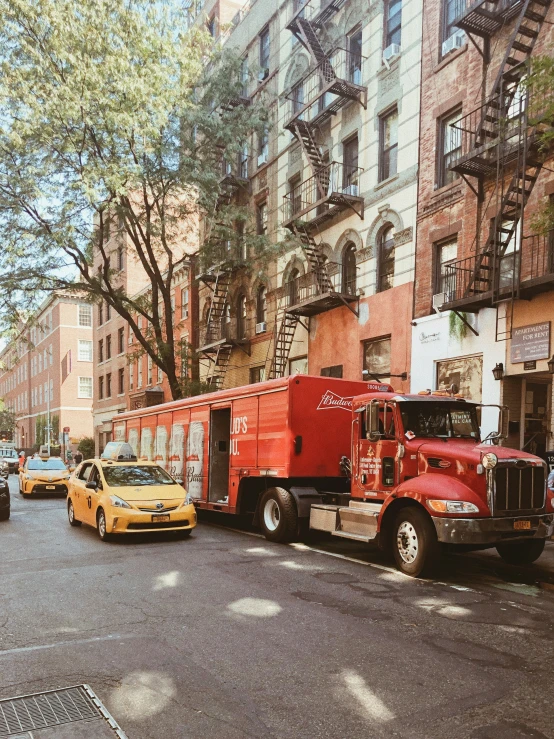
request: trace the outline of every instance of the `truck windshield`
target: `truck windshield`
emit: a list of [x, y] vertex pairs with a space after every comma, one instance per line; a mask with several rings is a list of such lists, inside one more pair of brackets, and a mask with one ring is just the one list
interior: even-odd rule
[[479, 427], [475, 406], [458, 402], [454, 403], [442, 402], [438, 403], [413, 401], [400, 404], [402, 418], [405, 435], [409, 438], [421, 437], [458, 438], [468, 438], [479, 440]]
[[159, 467], [143, 465], [114, 467], [106, 465], [102, 467], [104, 476], [108, 485], [114, 487], [146, 486], [159, 485], [173, 485], [177, 484], [164, 470]]

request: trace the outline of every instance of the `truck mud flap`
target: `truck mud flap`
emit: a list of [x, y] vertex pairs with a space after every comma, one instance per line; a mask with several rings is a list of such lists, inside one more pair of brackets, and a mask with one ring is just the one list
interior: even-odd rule
[[298, 517], [301, 518], [309, 518], [311, 509], [313, 505], [321, 504], [322, 496], [314, 487], [300, 487], [294, 486], [290, 488], [290, 492], [293, 496], [296, 502]]

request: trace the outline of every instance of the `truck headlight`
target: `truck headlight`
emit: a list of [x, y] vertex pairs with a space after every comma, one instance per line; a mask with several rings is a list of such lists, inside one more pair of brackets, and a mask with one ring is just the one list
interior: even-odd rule
[[112, 495], [111, 497], [110, 495], [110, 500], [113, 506], [117, 508], [123, 508], [130, 509], [131, 507], [127, 502], [118, 497], [114, 495]]
[[443, 513], [478, 513], [479, 511], [478, 507], [474, 504], [470, 502], [446, 500], [428, 500], [427, 504], [433, 511]]
[[489, 452], [484, 455], [482, 459], [482, 463], [485, 469], [491, 469], [496, 466], [498, 462], [498, 458], [496, 454]]

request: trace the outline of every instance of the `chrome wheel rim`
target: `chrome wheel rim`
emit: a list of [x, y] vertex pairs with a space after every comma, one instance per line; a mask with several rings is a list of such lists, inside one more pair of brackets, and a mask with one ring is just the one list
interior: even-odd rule
[[74, 518], [74, 511], [72, 503], [70, 502], [68, 509], [68, 514], [70, 522], [73, 522]]
[[280, 521], [280, 512], [279, 507], [276, 501], [270, 498], [266, 503], [264, 507], [264, 522], [266, 529], [273, 532], [278, 528]]
[[417, 533], [412, 523], [405, 521], [399, 525], [397, 532], [397, 548], [402, 561], [407, 564], [412, 564], [415, 560], [418, 554], [419, 548]]
[[106, 533], [106, 524], [105, 517], [103, 513], [100, 513], [98, 519], [98, 526], [99, 532], [101, 537], [104, 537]]

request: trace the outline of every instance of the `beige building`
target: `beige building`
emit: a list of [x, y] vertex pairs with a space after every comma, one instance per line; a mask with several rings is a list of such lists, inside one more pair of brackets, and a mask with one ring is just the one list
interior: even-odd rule
[[[382, 377], [399, 376], [400, 388], [410, 365], [408, 327], [411, 320], [416, 218], [422, 0], [391, 1], [369, 7], [358, 0], [288, 0], [278, 4], [255, 2], [244, 6], [225, 42], [245, 58], [244, 105], [260, 100], [271, 112], [267, 135], [247, 139], [237, 162], [224, 163], [222, 186], [226, 197], [249, 203], [255, 228], [275, 245], [292, 236], [290, 247], [266, 267], [218, 264], [204, 272], [200, 292], [200, 344], [202, 373], [216, 387], [229, 387], [298, 371], [359, 379], [363, 368]], [[204, 9], [208, 18], [213, 10], [208, 2]]]
[[55, 293], [45, 300], [40, 308], [21, 330], [18, 336], [6, 346], [0, 355], [0, 394], [6, 406], [16, 412], [16, 424], [15, 440], [18, 447], [29, 449], [38, 444], [46, 443], [47, 425], [50, 417], [50, 439], [53, 444], [59, 443], [64, 429], [68, 429], [68, 440], [74, 452], [81, 438], [92, 436], [93, 356], [92, 306], [75, 297]]

